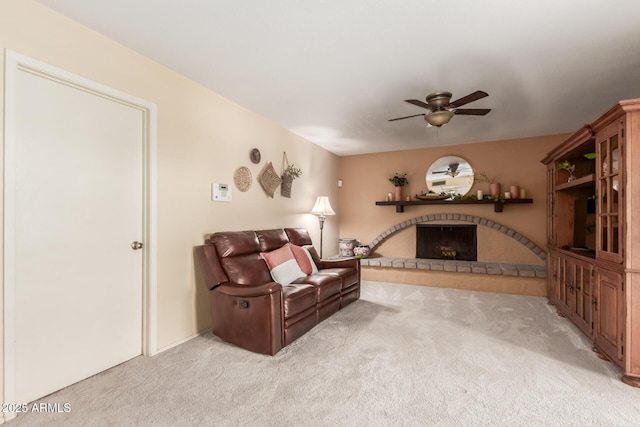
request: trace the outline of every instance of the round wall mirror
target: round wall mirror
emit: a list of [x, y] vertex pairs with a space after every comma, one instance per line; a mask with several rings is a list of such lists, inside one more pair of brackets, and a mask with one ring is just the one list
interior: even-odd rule
[[473, 185], [474, 181], [474, 172], [470, 164], [462, 158], [455, 156], [446, 156], [438, 159], [429, 167], [426, 176], [426, 183], [429, 191], [438, 194], [445, 193], [451, 196], [458, 194], [463, 196], [467, 194]]

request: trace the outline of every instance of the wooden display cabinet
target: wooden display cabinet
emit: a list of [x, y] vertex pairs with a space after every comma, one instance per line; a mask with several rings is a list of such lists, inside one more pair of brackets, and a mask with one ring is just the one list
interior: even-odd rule
[[[559, 314], [568, 318], [594, 342], [594, 350], [623, 369], [623, 382], [640, 388], [640, 288], [640, 226], [640, 98], [620, 102], [592, 123], [581, 128], [548, 154], [542, 162], [547, 166], [547, 245], [549, 251], [547, 285], [549, 302], [557, 307]], [[567, 171], [559, 170], [558, 165], [566, 160], [575, 165], [574, 178], [570, 179]]]
[[571, 254], [555, 252], [550, 253], [548, 261], [552, 266], [552, 270], [549, 282], [549, 300], [553, 302], [561, 316], [568, 318], [588, 336], [592, 339], [595, 326], [595, 319], [594, 270], [592, 261]]

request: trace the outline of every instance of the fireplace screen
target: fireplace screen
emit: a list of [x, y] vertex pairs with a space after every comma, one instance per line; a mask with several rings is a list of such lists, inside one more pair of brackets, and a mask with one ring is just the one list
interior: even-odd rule
[[475, 224], [471, 225], [453, 224], [417, 224], [416, 258], [455, 260], [477, 261], [477, 227]]

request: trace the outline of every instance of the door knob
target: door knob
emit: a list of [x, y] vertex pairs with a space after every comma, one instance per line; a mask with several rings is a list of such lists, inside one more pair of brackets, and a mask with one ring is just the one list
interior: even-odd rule
[[134, 250], [138, 250], [143, 248], [143, 243], [136, 241], [135, 241], [131, 244], [131, 248]]

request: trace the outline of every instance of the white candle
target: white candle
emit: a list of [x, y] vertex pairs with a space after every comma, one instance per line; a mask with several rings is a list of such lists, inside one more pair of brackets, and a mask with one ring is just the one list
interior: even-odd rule
[[506, 199], [510, 199], [510, 192], [505, 192], [504, 194], [504, 198]]
[[483, 191], [481, 190], [477, 190], [477, 198], [478, 200], [482, 200], [483, 198]]

